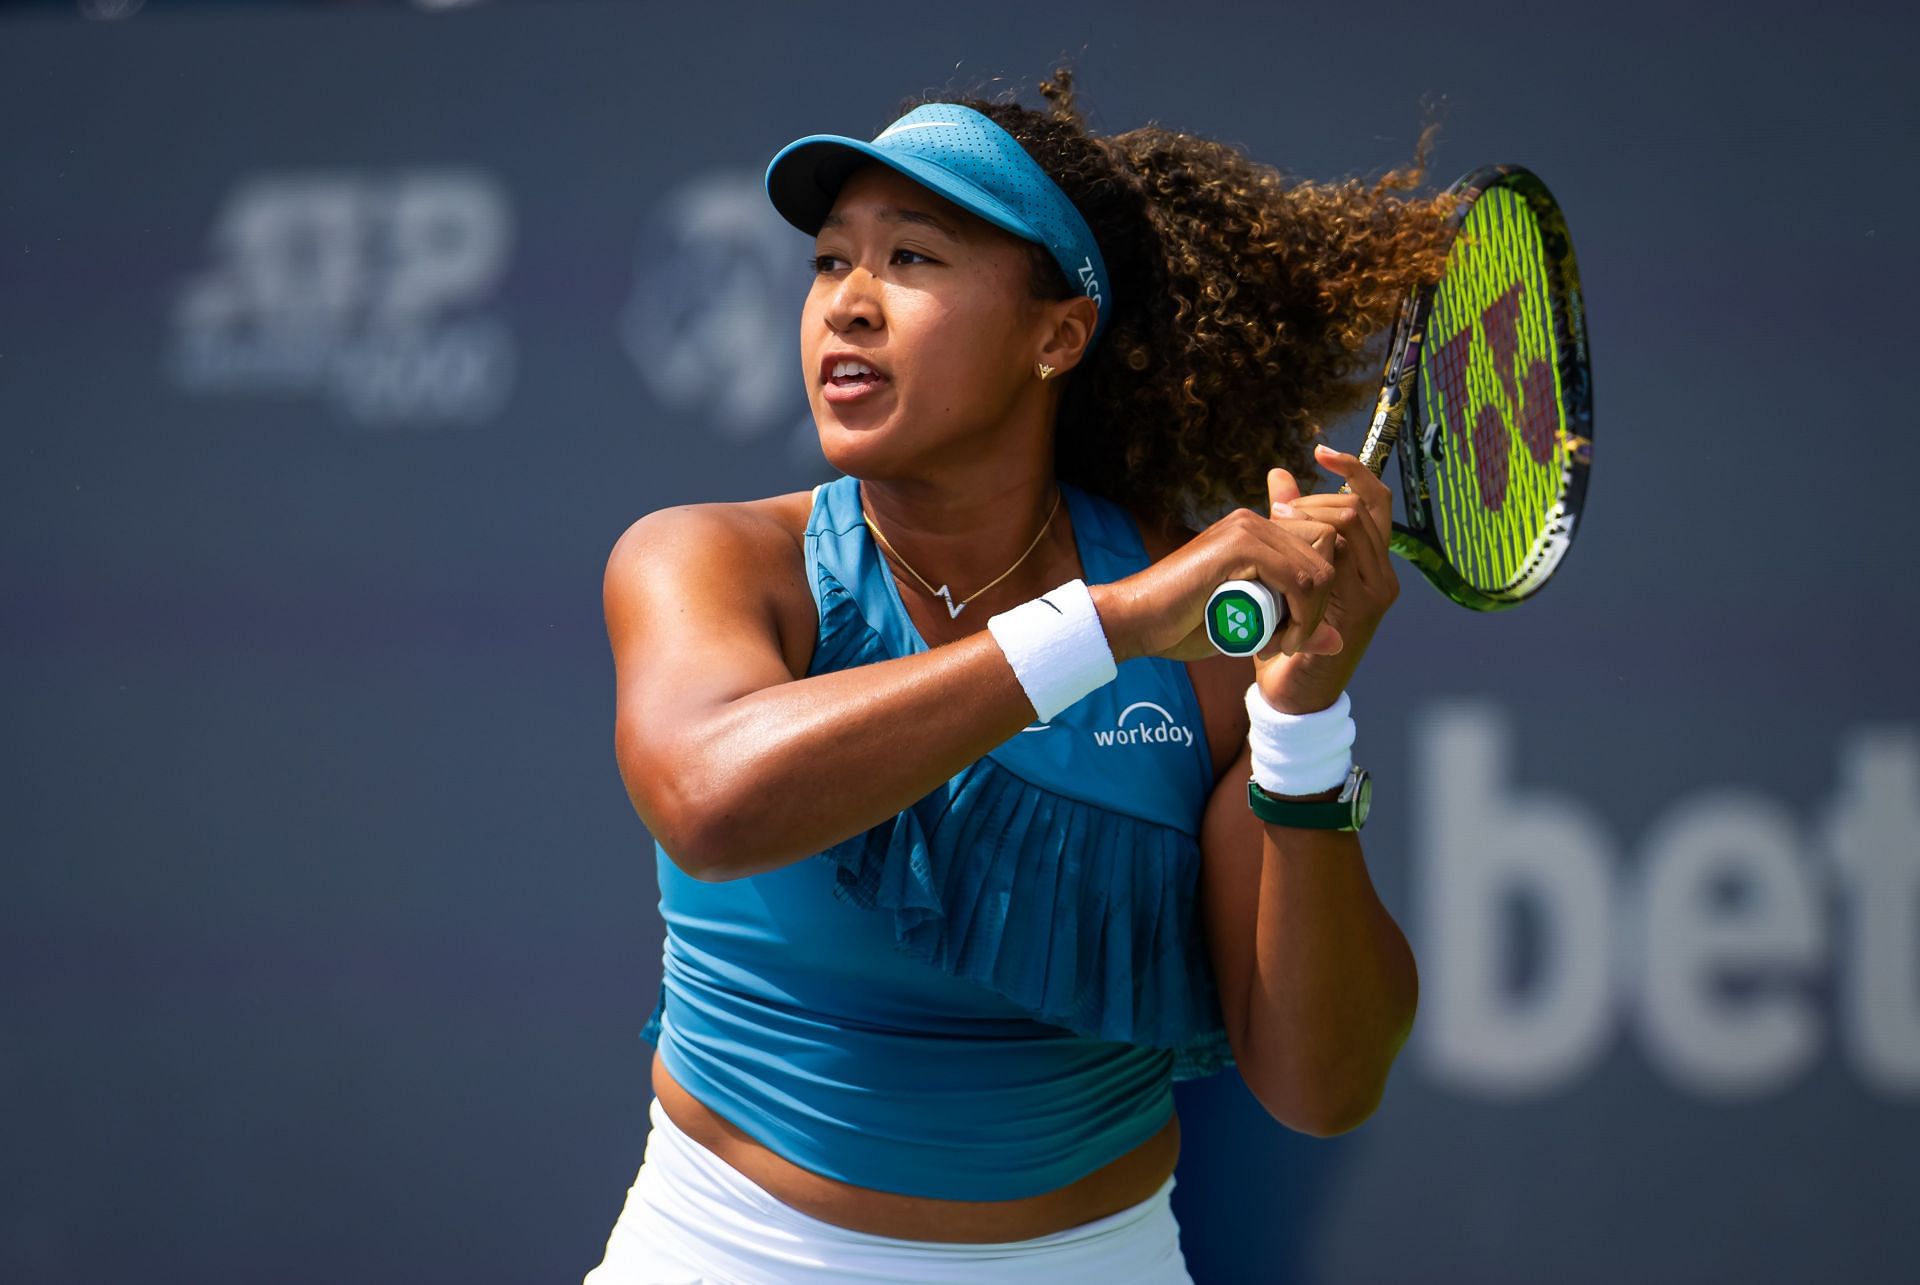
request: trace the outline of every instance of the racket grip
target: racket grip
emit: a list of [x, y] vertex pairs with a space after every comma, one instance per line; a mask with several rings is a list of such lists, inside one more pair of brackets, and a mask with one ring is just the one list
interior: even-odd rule
[[1277, 599], [1267, 587], [1255, 580], [1230, 580], [1219, 585], [1210, 596], [1206, 609], [1205, 620], [1208, 637], [1217, 650], [1229, 656], [1250, 656], [1265, 648], [1288, 617], [1284, 599]]

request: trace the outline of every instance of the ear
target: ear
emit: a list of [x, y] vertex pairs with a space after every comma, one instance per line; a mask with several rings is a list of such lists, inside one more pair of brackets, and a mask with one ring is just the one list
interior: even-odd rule
[[1043, 329], [1043, 344], [1036, 354], [1036, 359], [1063, 373], [1079, 364], [1091, 340], [1097, 320], [1097, 306], [1090, 297], [1077, 296], [1071, 299], [1050, 302], [1046, 308]]

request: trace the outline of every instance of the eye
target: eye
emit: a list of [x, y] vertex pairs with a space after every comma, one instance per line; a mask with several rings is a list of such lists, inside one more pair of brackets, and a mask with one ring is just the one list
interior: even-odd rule
[[[818, 277], [852, 267], [852, 263], [837, 254], [806, 254], [806, 269]], [[933, 255], [903, 248], [893, 252], [893, 261], [913, 268], [924, 263], [940, 263]]]

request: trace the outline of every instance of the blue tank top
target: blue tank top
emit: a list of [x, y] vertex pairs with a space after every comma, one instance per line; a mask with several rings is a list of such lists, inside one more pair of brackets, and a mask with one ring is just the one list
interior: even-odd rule
[[[1197, 907], [1200, 821], [1214, 781], [1198, 704], [1182, 663], [1143, 658], [1120, 663], [1117, 678], [1041, 726], [1024, 730], [885, 823], [775, 871], [711, 884], [690, 878], [655, 844], [665, 934], [661, 996], [644, 1030], [675, 1079], [712, 1110], [801, 1167], [857, 1186], [947, 1200], [1009, 1200], [1055, 1190], [1105, 1165], [1155, 1135], [1173, 1111], [1171, 1084], [1233, 1065]], [[862, 519], [857, 478], [818, 486], [805, 536], [806, 571], [820, 615], [811, 675], [927, 650]], [[1062, 483], [1086, 582], [1119, 580], [1150, 562], [1132, 518], [1111, 501]]]

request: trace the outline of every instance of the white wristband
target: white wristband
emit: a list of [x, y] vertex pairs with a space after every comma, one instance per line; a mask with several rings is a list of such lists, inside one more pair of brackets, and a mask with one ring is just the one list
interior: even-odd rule
[[1318, 793], [1342, 784], [1352, 765], [1351, 749], [1356, 733], [1349, 696], [1343, 691], [1331, 708], [1304, 714], [1287, 714], [1273, 708], [1262, 696], [1256, 682], [1247, 689], [1246, 704], [1250, 719], [1253, 778], [1263, 791], [1278, 796], [1297, 796]]
[[1039, 721], [1045, 722], [1117, 676], [1117, 667], [1089, 590], [1081, 578], [1061, 585], [1036, 598], [990, 618], [987, 625], [1029, 698]]

